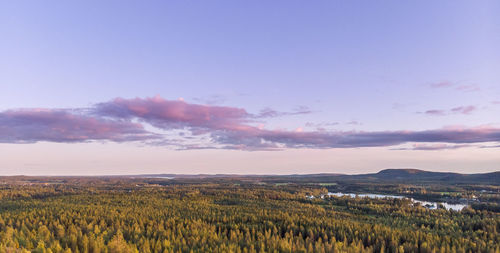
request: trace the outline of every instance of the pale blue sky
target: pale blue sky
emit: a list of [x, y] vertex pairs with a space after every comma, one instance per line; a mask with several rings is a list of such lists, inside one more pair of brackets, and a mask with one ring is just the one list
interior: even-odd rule
[[[0, 6], [0, 111], [22, 108], [82, 108], [121, 97], [126, 99], [160, 96], [167, 100], [182, 98], [188, 103], [218, 105], [242, 108], [255, 115], [265, 108], [289, 113], [300, 107], [307, 107], [312, 113], [265, 119], [265, 128], [293, 130], [297, 128], [312, 131], [321, 126], [333, 131], [411, 131], [430, 130], [459, 125], [466, 127], [499, 126], [500, 94], [500, 2], [492, 1], [147, 1], [1, 1]], [[39, 168], [35, 170], [13, 158], [49, 144], [53, 156], [72, 147], [91, 145], [97, 150], [117, 146], [124, 156], [136, 149], [148, 155], [152, 165], [145, 169], [130, 167], [122, 173], [163, 172], [165, 154], [189, 157], [190, 152], [215, 153], [214, 157], [201, 160], [200, 172], [228, 172], [233, 168], [255, 173], [274, 172], [269, 164], [279, 164], [279, 159], [268, 161], [263, 157], [273, 156], [264, 151], [177, 151], [166, 148], [148, 153], [149, 147], [140, 147], [135, 143], [104, 144], [100, 143], [42, 144], [0, 144], [1, 150], [10, 157], [1, 157], [0, 171], [41, 174], [45, 169], [54, 174], [62, 173], [63, 163], [38, 160]], [[348, 169], [352, 172], [374, 170], [389, 166], [415, 167], [473, 172], [478, 168], [483, 171], [500, 170], [499, 160], [490, 154], [494, 149], [467, 148], [435, 151], [387, 151], [390, 147], [380, 148], [385, 160], [399, 160], [402, 153], [405, 158], [402, 163], [388, 164], [375, 160], [356, 167], [354, 161], [314, 163], [306, 152], [330, 152], [334, 158], [339, 150], [305, 151], [301, 159], [301, 150], [283, 151], [278, 156], [292, 152], [302, 160], [289, 172], [341, 172]], [[262, 163], [242, 170], [237, 161], [229, 161], [223, 166], [213, 160], [222, 160], [232, 152], [247, 158], [262, 155]], [[458, 157], [470, 154], [472, 150], [485, 158], [476, 162], [477, 168], [458, 166], [443, 154]], [[113, 169], [124, 165], [116, 158], [109, 157], [96, 172], [119, 173]], [[70, 172], [86, 174], [84, 167], [90, 167], [96, 155], [88, 152], [79, 155], [83, 166]], [[356, 148], [353, 157], [373, 157], [373, 148]], [[167, 172], [183, 173], [188, 169], [181, 158]], [[469, 113], [453, 109], [467, 106], [475, 108]], [[429, 157], [427, 163], [420, 161], [422, 154]], [[440, 115], [425, 113], [432, 110], [439, 111]], [[275, 173], [287, 173], [285, 167]], [[347, 124], [353, 120], [361, 124]]]

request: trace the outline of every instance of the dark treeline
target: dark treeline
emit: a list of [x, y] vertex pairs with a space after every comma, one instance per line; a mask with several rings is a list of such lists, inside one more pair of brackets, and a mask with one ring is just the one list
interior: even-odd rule
[[327, 192], [324, 188], [305, 185], [279, 185], [236, 184], [228, 180], [216, 184], [210, 183], [158, 185], [138, 184], [134, 181], [119, 181], [113, 182], [103, 181], [44, 185], [40, 183], [30, 185], [6, 184], [0, 190], [0, 252], [264, 252], [500, 252], [500, 215], [496, 210], [467, 208], [459, 212], [441, 209], [431, 210], [421, 206], [414, 206], [407, 199], [369, 199], [341, 197], [333, 197], [309, 199], [305, 196], [318, 195]]

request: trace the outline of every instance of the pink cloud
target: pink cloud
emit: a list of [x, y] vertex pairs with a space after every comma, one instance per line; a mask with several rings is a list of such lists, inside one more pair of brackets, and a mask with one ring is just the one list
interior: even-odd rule
[[[277, 150], [289, 148], [312, 148], [317, 149], [334, 148], [381, 147], [398, 145], [406, 143], [444, 143], [448, 145], [465, 145], [484, 142], [500, 142], [500, 129], [490, 126], [485, 126], [478, 128], [451, 128], [422, 131], [384, 131], [366, 132], [350, 131], [346, 132], [334, 131], [306, 131], [302, 129], [291, 131], [281, 129], [275, 130], [268, 130], [263, 127], [261, 122], [254, 121], [256, 116], [241, 108], [192, 104], [178, 100], [168, 100], [158, 97], [153, 98], [115, 99], [109, 102], [101, 103], [85, 110], [66, 110], [44, 109], [12, 110], [0, 112], [0, 142], [15, 143], [27, 143], [41, 141], [61, 142], [108, 141], [122, 142], [129, 141], [140, 141], [155, 145], [174, 146], [179, 149], [221, 148], [226, 149], [261, 150]], [[158, 134], [145, 130], [146, 123], [171, 134]], [[468, 113], [473, 109], [466, 107], [456, 107], [457, 113]], [[205, 139], [205, 143], [192, 142], [201, 138]], [[171, 130], [181, 130], [191, 134], [177, 133]], [[430, 148], [444, 148], [440, 146], [430, 146]]]
[[258, 114], [251, 114], [241, 108], [232, 107], [194, 104], [187, 103], [183, 100], [166, 100], [158, 96], [155, 97], [142, 99], [143, 98], [128, 99], [118, 98], [108, 102], [98, 104], [95, 109], [95, 113], [100, 116], [125, 119], [136, 118], [157, 127], [166, 129], [187, 127], [192, 128], [227, 129], [235, 129], [245, 127], [244, 125], [257, 119], [294, 115], [307, 114], [311, 112], [307, 107], [299, 107], [291, 112], [279, 112], [269, 108], [264, 109]]
[[438, 82], [429, 84], [430, 87], [433, 88], [453, 88], [458, 91], [469, 92], [473, 92], [478, 91], [481, 89], [480, 86], [476, 85], [477, 84], [460, 85], [457, 83], [452, 82], [448, 81], [440, 81], [442, 82]]
[[131, 99], [127, 99], [117, 98], [110, 102], [102, 103], [97, 105], [95, 110], [98, 115], [108, 117], [125, 119], [136, 118], [157, 127], [166, 129], [188, 127], [195, 127], [218, 129], [232, 128], [247, 121], [250, 116], [244, 109], [231, 107], [190, 104], [180, 100], [166, 100], [158, 96], [156, 97], [143, 99], [139, 98]]
[[418, 131], [393, 131], [371, 132], [300, 132], [277, 130], [263, 130], [251, 127], [246, 129], [242, 129], [238, 131], [216, 131], [212, 132], [212, 136], [215, 141], [220, 144], [227, 144], [226, 148], [258, 147], [262, 144], [274, 144], [278, 147], [285, 148], [344, 148], [393, 146], [410, 142], [423, 143], [436, 143], [465, 144], [483, 142], [496, 142], [500, 141], [500, 129], [473, 129], [451, 130], [442, 129], [438, 130]]
[[22, 110], [13, 110], [5, 111], [0, 113], [0, 142], [19, 143], [28, 143], [41, 141], [60, 142], [79, 142], [97, 140], [109, 140], [118, 142], [129, 141], [144, 140], [152, 138], [152, 135], [144, 130], [142, 125], [136, 123], [110, 120], [76, 113], [66, 110], [42, 109], [26, 109]]

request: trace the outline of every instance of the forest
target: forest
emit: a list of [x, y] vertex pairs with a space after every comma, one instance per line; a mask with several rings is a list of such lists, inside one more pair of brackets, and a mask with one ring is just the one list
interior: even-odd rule
[[[138, 177], [48, 177], [0, 177], [0, 252], [111, 252], [356, 252], [500, 252], [500, 215], [498, 208], [500, 189], [496, 184], [468, 184], [444, 185], [436, 183], [421, 184], [379, 183], [361, 181], [337, 182], [305, 182], [291, 178], [285, 179], [241, 178], [200, 178], [178, 179]], [[341, 197], [324, 195], [338, 190], [353, 192], [372, 192], [406, 194], [413, 197], [418, 196], [434, 199], [441, 197], [448, 199], [463, 200], [475, 196], [476, 200], [460, 211], [448, 210], [442, 207], [433, 210], [411, 202], [408, 198], [382, 198], [376, 199], [345, 196]]]

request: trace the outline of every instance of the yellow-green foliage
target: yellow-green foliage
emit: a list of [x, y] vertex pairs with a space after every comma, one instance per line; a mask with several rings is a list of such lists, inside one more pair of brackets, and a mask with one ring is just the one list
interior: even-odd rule
[[428, 210], [423, 207], [411, 207], [408, 200], [399, 200], [332, 198], [307, 200], [306, 194], [312, 192], [318, 193], [323, 190], [297, 187], [296, 189], [262, 185], [242, 186], [231, 184], [214, 184], [206, 185], [186, 184], [181, 186], [146, 187], [130, 186], [113, 186], [96, 188], [92, 186], [78, 186], [62, 188], [58, 186], [11, 187], [0, 190], [2, 198], [0, 204], [0, 252], [73, 252], [276, 252], [498, 252], [500, 239], [500, 217], [498, 213], [468, 209], [461, 212], [442, 210]]

